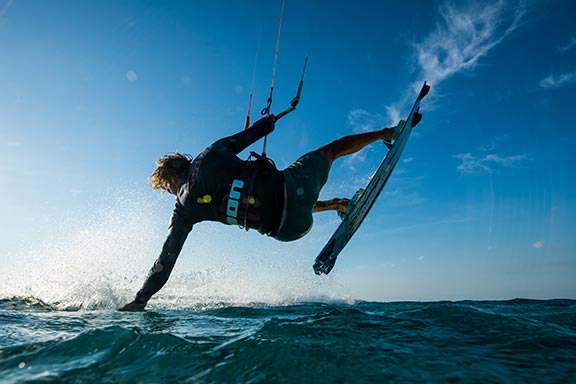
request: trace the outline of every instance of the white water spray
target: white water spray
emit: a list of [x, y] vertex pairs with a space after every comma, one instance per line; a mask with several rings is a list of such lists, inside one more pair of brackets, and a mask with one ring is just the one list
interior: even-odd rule
[[[32, 238], [27, 249], [23, 246], [18, 255], [9, 256], [4, 278], [0, 284], [0, 298], [31, 298], [42, 301], [53, 308], [64, 310], [93, 309], [115, 309], [131, 300], [146, 278], [147, 272], [158, 255], [165, 237], [173, 201], [168, 197], [160, 198], [148, 191], [135, 192], [132, 187], [129, 193], [125, 190], [112, 192], [106, 202], [73, 219], [46, 229], [49, 240], [36, 242]], [[326, 234], [312, 234], [296, 243], [280, 243], [251, 231], [247, 233], [215, 223], [198, 223], [190, 234], [168, 283], [150, 302], [149, 308], [192, 308], [219, 305], [247, 305], [254, 304], [284, 305], [299, 302], [337, 301], [349, 299], [343, 288], [330, 277], [320, 278], [312, 273], [311, 265], [316, 251]], [[323, 226], [319, 225], [319, 232], [323, 232]]]

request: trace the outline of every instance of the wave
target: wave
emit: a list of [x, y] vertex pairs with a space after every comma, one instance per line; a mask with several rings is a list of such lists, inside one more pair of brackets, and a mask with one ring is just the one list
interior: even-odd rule
[[279, 306], [262, 305], [217, 307], [192, 310], [160, 310], [129, 314], [113, 311], [63, 312], [39, 306], [32, 300], [13, 299], [0, 301], [0, 321], [8, 330], [0, 340], [0, 368], [7, 382], [140, 382], [255, 382], [259, 381], [316, 382], [352, 381], [437, 382], [475, 381], [480, 382], [567, 382], [576, 375], [573, 362], [576, 357], [576, 322], [559, 319], [575, 319], [576, 302], [569, 300], [543, 301], [468, 302], [332, 303], [302, 303]]

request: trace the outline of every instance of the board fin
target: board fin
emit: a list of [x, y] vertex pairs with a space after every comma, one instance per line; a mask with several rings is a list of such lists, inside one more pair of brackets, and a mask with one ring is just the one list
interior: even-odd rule
[[413, 117], [411, 126], [414, 127], [420, 122], [422, 118], [422, 114], [418, 112], [416, 112]]

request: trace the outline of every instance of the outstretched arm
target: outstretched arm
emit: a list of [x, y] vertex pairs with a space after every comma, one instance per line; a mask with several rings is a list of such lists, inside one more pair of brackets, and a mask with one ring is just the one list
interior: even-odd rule
[[212, 148], [219, 146], [227, 148], [231, 150], [236, 154], [240, 153], [250, 145], [274, 130], [275, 119], [274, 115], [267, 115], [254, 123], [251, 127], [246, 130], [240, 132], [228, 137], [226, 137], [215, 142], [212, 146]]
[[169, 228], [168, 236], [164, 244], [160, 255], [149, 272], [148, 276], [143, 286], [138, 292], [134, 301], [130, 302], [119, 310], [123, 311], [143, 310], [149, 299], [165, 285], [170, 275], [176, 261], [180, 253], [191, 227], [184, 224], [180, 218], [175, 214], [173, 214]]

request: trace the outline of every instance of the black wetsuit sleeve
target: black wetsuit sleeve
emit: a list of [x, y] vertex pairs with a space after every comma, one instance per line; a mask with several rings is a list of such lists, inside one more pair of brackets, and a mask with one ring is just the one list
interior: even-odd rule
[[137, 293], [135, 301], [138, 303], [145, 303], [166, 284], [187, 237], [192, 227], [185, 224], [181, 218], [177, 215], [173, 214], [169, 228], [167, 239], [165, 241], [160, 255], [149, 272], [148, 276], [143, 286]]
[[216, 141], [211, 147], [213, 149], [217, 149], [217, 147], [223, 147], [231, 150], [236, 154], [240, 153], [250, 145], [274, 130], [275, 121], [273, 116], [267, 116], [257, 121], [249, 128], [234, 135]]

